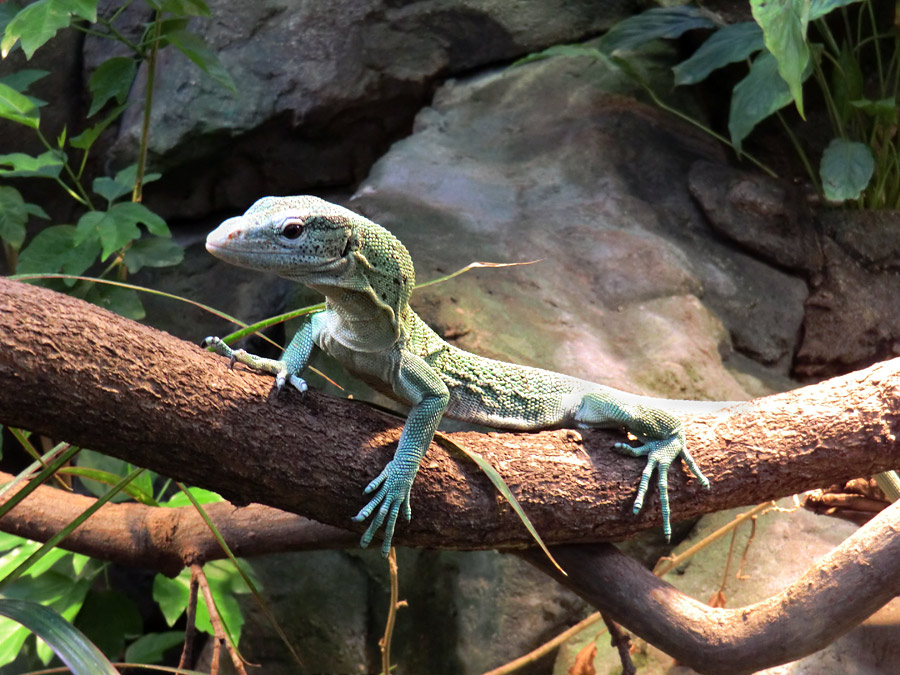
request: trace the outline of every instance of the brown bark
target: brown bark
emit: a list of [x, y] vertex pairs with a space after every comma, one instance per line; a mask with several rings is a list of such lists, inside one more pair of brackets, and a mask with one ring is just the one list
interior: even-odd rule
[[[263, 503], [343, 528], [362, 529], [348, 520], [366, 502], [361, 490], [392, 456], [402, 421], [360, 404], [328, 398], [313, 392], [303, 398], [293, 391], [270, 397], [271, 378], [239, 368], [229, 371], [225, 360], [164, 333], [124, 319], [73, 298], [9, 280], [0, 280], [0, 421], [98, 450], [172, 477], [219, 492], [235, 504]], [[691, 417], [686, 423], [688, 445], [714, 487], [708, 492], [680, 466], [670, 472], [672, 508], [675, 519], [772, 499], [900, 465], [900, 445], [896, 432], [900, 395], [900, 359], [789, 393], [757, 400], [726, 416]], [[547, 543], [583, 543], [624, 537], [661, 523], [656, 492], [637, 518], [630, 513], [642, 463], [610, 451], [620, 434], [604, 431], [555, 430], [536, 433], [450, 433], [456, 443], [482, 454], [500, 471]], [[443, 548], [521, 547], [532, 543], [520, 522], [474, 465], [434, 444], [426, 457], [412, 492], [413, 521], [398, 527], [396, 543]]]
[[[236, 501], [265, 503], [345, 527], [362, 502], [361, 488], [390, 459], [401, 421], [361, 405], [311, 394], [304, 400], [291, 391], [276, 399], [268, 396], [272, 379], [243, 370], [229, 371], [224, 360], [163, 333], [123, 319], [69, 297], [0, 279], [0, 421], [93, 448], [222, 493]], [[747, 672], [795, 658], [820, 648], [900, 592], [899, 506], [884, 512], [786, 591], [761, 603], [737, 610], [711, 609], [684, 596], [608, 545], [554, 546], [553, 553], [570, 574], [562, 580], [620, 623], [689, 665], [704, 672]], [[688, 444], [714, 486], [708, 493], [682, 470], [671, 472], [672, 504], [675, 518], [766, 500], [900, 465], [897, 430], [900, 359], [811, 387], [757, 401], [723, 417], [693, 417], [686, 422]], [[526, 434], [451, 433], [455, 442], [484, 455], [499, 469], [548, 543], [590, 542], [623, 536], [660, 523], [656, 495], [638, 518], [629, 513], [642, 464], [609, 451], [616, 433], [561, 431]], [[448, 548], [523, 546], [531, 543], [519, 522], [473, 465], [432, 446], [413, 491], [414, 520], [398, 531], [398, 542]], [[188, 509], [157, 509], [127, 504], [106, 506], [64, 542], [66, 547], [172, 573], [186, 562], [217, 557], [216, 547], [198, 516]], [[229, 503], [207, 507], [238, 555], [348, 545], [357, 537], [260, 506], [237, 509]], [[42, 487], [2, 522], [2, 529], [45, 540], [91, 500]], [[552, 573], [541, 554], [529, 550], [521, 555]]]
[[[224, 558], [225, 554], [200, 515], [192, 506], [169, 508], [127, 502], [116, 504], [106, 504], [61, 542], [63, 548], [120, 564], [152, 570], [174, 576], [190, 564]], [[234, 554], [243, 558], [280, 552], [350, 547], [358, 545], [358, 536], [351, 532], [309, 520], [300, 516], [258, 504], [239, 508], [226, 501], [205, 505], [204, 509]], [[91, 497], [75, 494], [45, 485], [39, 487], [0, 520], [0, 530], [36, 541], [47, 541], [96, 501]], [[14, 477], [0, 471], [0, 484], [5, 484]], [[3, 499], [0, 504], [15, 495], [15, 491]]]
[[520, 555], [566, 585], [603, 612], [682, 663], [702, 673], [740, 675], [792, 661], [825, 647], [900, 593], [900, 501], [889, 507], [822, 559], [814, 568], [781, 592], [758, 603], [736, 609], [712, 608], [683, 594], [608, 544], [554, 547], [551, 552], [569, 576], [561, 576], [539, 551], [531, 550]]

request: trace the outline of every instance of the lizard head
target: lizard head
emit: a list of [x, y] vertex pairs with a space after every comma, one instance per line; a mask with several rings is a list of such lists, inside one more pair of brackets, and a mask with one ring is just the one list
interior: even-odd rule
[[312, 196], [266, 197], [259, 200], [242, 215], [228, 219], [207, 236], [206, 248], [211, 254], [234, 265], [273, 273], [293, 279], [302, 283], [325, 272], [336, 272], [349, 253], [353, 236], [353, 220], [360, 217], [341, 207]]
[[234, 265], [273, 273], [310, 286], [324, 293], [331, 302], [350, 303], [348, 294], [361, 294], [367, 298], [365, 303], [389, 321], [395, 331], [399, 330], [399, 320], [406, 308], [415, 280], [413, 265], [407, 249], [386, 229], [347, 209], [312, 196], [263, 197], [242, 215], [226, 220], [207, 236], [206, 248], [213, 255]]

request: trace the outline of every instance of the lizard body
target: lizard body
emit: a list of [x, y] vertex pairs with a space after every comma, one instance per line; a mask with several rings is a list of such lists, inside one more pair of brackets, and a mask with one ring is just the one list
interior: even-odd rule
[[375, 514], [360, 543], [366, 547], [381, 526], [386, 526], [382, 551], [387, 555], [399, 513], [410, 519], [409, 493], [420, 463], [443, 416], [502, 429], [531, 430], [558, 427], [624, 427], [641, 440], [643, 445], [614, 444], [618, 451], [647, 458], [633, 510], [640, 511], [653, 472], [657, 468], [665, 536], [671, 534], [666, 471], [679, 454], [704, 486], [710, 485], [686, 449], [679, 412], [709, 412], [732, 404], [723, 402], [676, 401], [636, 395], [555, 372], [488, 359], [447, 344], [407, 304], [415, 282], [414, 266], [404, 245], [386, 229], [349, 210], [312, 196], [262, 198], [243, 215], [225, 221], [207, 237], [207, 249], [215, 256], [235, 265], [274, 273], [309, 286], [326, 296], [326, 310], [309, 315], [278, 361], [231, 349], [218, 338], [207, 338], [206, 343], [223, 356], [276, 376], [277, 390], [288, 381], [303, 393], [307, 385], [299, 374], [306, 367], [314, 349], [320, 348], [376, 388], [411, 406], [394, 458], [364, 491], [375, 495], [353, 520], [362, 521]]

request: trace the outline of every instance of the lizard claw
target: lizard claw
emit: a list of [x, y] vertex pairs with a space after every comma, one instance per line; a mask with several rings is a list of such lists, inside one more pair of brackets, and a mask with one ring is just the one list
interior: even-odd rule
[[374, 513], [373, 519], [360, 541], [362, 547], [367, 547], [382, 524], [385, 524], [385, 532], [381, 552], [385, 558], [389, 553], [397, 520], [402, 509], [407, 522], [411, 519], [411, 509], [409, 499], [413, 476], [407, 477], [402, 467], [398, 467], [392, 460], [378, 476], [364, 490], [365, 495], [377, 490], [374, 496], [352, 520], [360, 523]]
[[651, 440], [637, 447], [624, 443], [616, 443], [614, 446], [617, 451], [636, 457], [647, 456], [647, 462], [643, 471], [632, 511], [635, 515], [641, 511], [648, 490], [649, 482], [654, 470], [658, 470], [658, 484], [664, 536], [668, 542], [671, 538], [671, 528], [668, 486], [668, 469], [680, 454], [691, 471], [704, 487], [709, 487], [709, 481], [703, 474], [685, 447], [683, 434], [678, 433], [668, 438], [660, 440]]

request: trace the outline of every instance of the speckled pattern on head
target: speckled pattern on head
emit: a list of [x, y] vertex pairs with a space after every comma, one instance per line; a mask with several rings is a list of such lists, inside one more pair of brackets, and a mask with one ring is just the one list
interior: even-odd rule
[[376, 494], [354, 519], [360, 521], [375, 515], [361, 541], [366, 546], [383, 523], [386, 529], [382, 551], [387, 554], [399, 513], [411, 518], [409, 495], [418, 468], [442, 416], [507, 429], [535, 429], [564, 426], [625, 427], [641, 440], [642, 445], [614, 444], [621, 453], [648, 457], [634, 504], [635, 513], [640, 510], [653, 472], [657, 469], [664, 533], [670, 537], [667, 470], [679, 455], [704, 486], [709, 484], [685, 447], [679, 412], [710, 412], [733, 404], [724, 402], [673, 401], [636, 395], [554, 372], [502, 362], [471, 354], [446, 343], [407, 305], [415, 280], [412, 262], [406, 248], [388, 231], [358, 214], [313, 196], [261, 198], [243, 215], [227, 220], [208, 236], [207, 247], [212, 254], [234, 264], [273, 273], [301, 282], [326, 295], [326, 310], [309, 315], [278, 361], [233, 350], [216, 337], [207, 342], [220, 354], [275, 375], [278, 389], [287, 381], [303, 392], [307, 386], [300, 376], [315, 348], [322, 349], [369, 383], [411, 406], [394, 458], [364, 492]]

